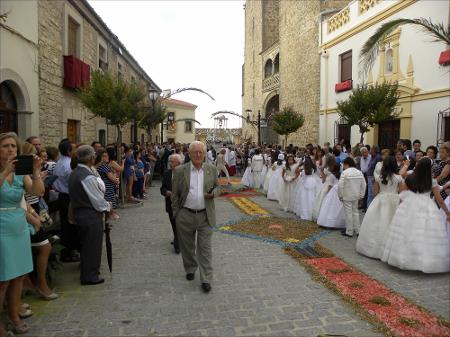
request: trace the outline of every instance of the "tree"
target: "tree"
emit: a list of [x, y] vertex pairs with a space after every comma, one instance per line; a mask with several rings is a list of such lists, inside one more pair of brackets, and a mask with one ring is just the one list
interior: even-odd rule
[[159, 124], [164, 122], [167, 118], [167, 114], [165, 106], [164, 106], [159, 99], [154, 105], [142, 108], [141, 113], [142, 111], [142, 116], [138, 124], [147, 131], [148, 137], [151, 142], [152, 136], [151, 131], [156, 128]]
[[352, 92], [347, 100], [337, 102], [337, 111], [341, 118], [345, 119], [350, 126], [358, 125], [361, 136], [359, 141], [363, 143], [364, 135], [373, 126], [382, 122], [398, 118], [398, 114], [394, 109], [398, 100], [398, 83], [393, 84], [385, 82], [385, 83], [372, 86], [366, 84], [358, 85]]
[[304, 122], [304, 116], [294, 111], [292, 107], [284, 107], [282, 111], [273, 115], [272, 120], [273, 121], [272, 126], [273, 130], [279, 134], [284, 135], [285, 139], [285, 144], [287, 144], [287, 140], [289, 135], [297, 130], [303, 126]]
[[142, 86], [136, 83], [127, 83], [121, 77], [117, 78], [110, 73], [97, 70], [92, 73], [90, 82], [79, 91], [78, 95], [81, 101], [95, 116], [105, 118], [109, 124], [116, 126], [117, 130], [117, 145], [121, 144], [121, 128], [131, 120], [139, 118], [141, 111], [141, 103], [144, 99], [145, 95], [145, 91]]
[[422, 18], [416, 19], [404, 19], [400, 18], [383, 24], [366, 42], [363, 46], [360, 53], [360, 65], [364, 73], [367, 73], [374, 63], [380, 47], [384, 42], [385, 38], [393, 32], [397, 28], [405, 24], [413, 25], [418, 27], [427, 34], [435, 38], [434, 42], [443, 42], [450, 46], [450, 31], [449, 27], [445, 27], [443, 23], [435, 24], [429, 19]]

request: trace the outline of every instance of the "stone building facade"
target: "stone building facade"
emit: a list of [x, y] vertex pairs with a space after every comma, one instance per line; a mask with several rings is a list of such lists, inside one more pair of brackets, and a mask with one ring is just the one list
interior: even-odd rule
[[[98, 140], [105, 144], [115, 142], [117, 138], [116, 127], [108, 125], [104, 119], [94, 117], [90, 111], [84, 107], [76, 95], [76, 91], [64, 87], [64, 55], [71, 55], [90, 66], [91, 71], [101, 68], [123, 78], [128, 81], [136, 81], [148, 89], [152, 88], [160, 90], [118, 39], [96, 13], [86, 0], [73, 0], [55, 1], [37, 0], [38, 5], [39, 75], [39, 116], [40, 134], [45, 144], [56, 144], [63, 138], [69, 138], [75, 142], [89, 143], [94, 140]], [[133, 125], [126, 125], [122, 131], [122, 141], [127, 142], [133, 141]], [[139, 129], [137, 141], [147, 140], [144, 130]]]
[[[243, 75], [242, 109], [244, 117], [255, 121], [259, 110], [262, 118], [261, 126], [261, 141], [268, 143], [277, 143], [282, 141], [270, 128], [271, 116], [285, 107], [291, 107], [305, 116], [305, 125], [297, 132], [289, 136], [288, 143], [294, 143], [298, 145], [304, 145], [308, 143], [317, 143], [319, 137], [320, 67], [320, 57], [318, 44], [320, 31], [320, 17], [328, 15], [337, 11], [349, 3], [349, 0], [306, 0], [302, 1], [280, 0], [252, 0], [245, 3], [245, 41]], [[249, 123], [243, 122], [243, 134], [252, 137], [253, 142], [257, 140], [257, 129]]]

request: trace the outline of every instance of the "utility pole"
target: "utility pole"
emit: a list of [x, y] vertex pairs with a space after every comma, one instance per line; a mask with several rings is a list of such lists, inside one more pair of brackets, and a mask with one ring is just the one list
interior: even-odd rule
[[258, 144], [260, 147], [261, 143], [261, 117], [260, 110], [258, 110], [257, 124], [258, 134]]

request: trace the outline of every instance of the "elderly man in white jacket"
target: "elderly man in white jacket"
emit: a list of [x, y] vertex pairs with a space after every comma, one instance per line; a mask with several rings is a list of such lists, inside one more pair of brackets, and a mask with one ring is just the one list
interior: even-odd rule
[[340, 200], [342, 201], [345, 213], [346, 225], [346, 230], [342, 233], [344, 236], [353, 237], [353, 234], [359, 234], [360, 223], [358, 207], [358, 201], [364, 197], [366, 188], [366, 183], [362, 172], [355, 168], [356, 164], [352, 158], [348, 157], [343, 162], [343, 168], [344, 170], [340, 178], [338, 185], [338, 195]]

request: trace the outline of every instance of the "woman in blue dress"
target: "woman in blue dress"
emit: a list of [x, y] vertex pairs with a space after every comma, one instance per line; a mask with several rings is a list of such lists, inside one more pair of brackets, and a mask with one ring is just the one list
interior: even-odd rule
[[136, 164], [134, 158], [133, 151], [131, 147], [125, 147], [125, 159], [123, 175], [126, 182], [126, 190], [127, 202], [131, 203], [135, 203], [136, 201], [133, 196], [132, 194], [133, 190], [135, 167]]
[[[43, 196], [45, 191], [44, 185], [40, 175], [41, 165], [41, 160], [36, 154], [33, 158], [33, 176], [18, 176], [14, 173], [19, 142], [16, 133], [0, 133], [0, 302], [7, 294], [7, 314], [13, 331], [17, 333], [27, 332], [30, 328], [19, 318], [19, 311], [23, 277], [33, 270], [33, 266], [30, 241], [30, 232], [34, 233], [35, 229], [29, 225], [26, 218], [27, 214], [21, 204], [25, 190], [26, 191], [37, 196]], [[6, 336], [6, 330], [0, 325], [0, 337]]]

